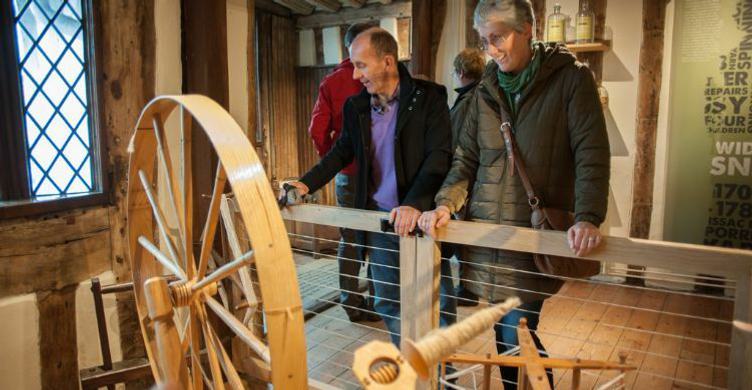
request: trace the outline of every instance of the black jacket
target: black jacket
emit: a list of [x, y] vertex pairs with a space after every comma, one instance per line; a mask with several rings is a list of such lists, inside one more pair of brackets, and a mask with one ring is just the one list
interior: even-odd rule
[[454, 103], [450, 111], [450, 116], [452, 128], [452, 141], [451, 150], [454, 154], [459, 138], [459, 134], [464, 125], [465, 120], [469, 109], [472, 95], [475, 88], [478, 85], [479, 81], [475, 81], [470, 84], [463, 87], [457, 88], [455, 90], [458, 94]]
[[[421, 211], [433, 209], [433, 199], [448, 172], [451, 162], [451, 133], [446, 88], [435, 83], [412, 78], [404, 66], [399, 64], [400, 87], [394, 151], [398, 196], [401, 205], [411, 206]], [[348, 98], [343, 109], [343, 129], [340, 137], [332, 148], [301, 180], [313, 192], [322, 187], [354, 159], [358, 167], [354, 208], [365, 209], [368, 203], [371, 166], [371, 95], [364, 89], [360, 94]]]

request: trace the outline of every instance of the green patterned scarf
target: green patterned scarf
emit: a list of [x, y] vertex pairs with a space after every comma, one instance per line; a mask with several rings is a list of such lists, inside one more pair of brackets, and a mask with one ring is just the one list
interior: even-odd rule
[[532, 42], [533, 52], [532, 58], [527, 66], [523, 71], [516, 74], [509, 73], [499, 70], [497, 74], [499, 85], [503, 90], [512, 113], [513, 117], [517, 114], [517, 102], [514, 96], [520, 93], [534, 78], [542, 62], [543, 53], [540, 45], [536, 42]]

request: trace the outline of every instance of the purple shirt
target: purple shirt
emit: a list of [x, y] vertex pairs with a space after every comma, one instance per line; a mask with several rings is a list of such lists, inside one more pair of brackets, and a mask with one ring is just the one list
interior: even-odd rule
[[399, 205], [394, 155], [395, 133], [399, 101], [395, 97], [383, 109], [371, 108], [371, 172], [370, 179], [371, 197], [379, 209], [390, 210]]

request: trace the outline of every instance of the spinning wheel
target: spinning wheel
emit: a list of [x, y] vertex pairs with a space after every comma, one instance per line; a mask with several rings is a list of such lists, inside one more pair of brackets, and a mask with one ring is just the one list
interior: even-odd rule
[[[243, 384], [233, 363], [208, 315], [209, 310], [271, 367], [271, 383], [279, 389], [301, 389], [307, 386], [306, 353], [301, 302], [290, 246], [276, 200], [257, 155], [243, 132], [226, 111], [213, 101], [201, 95], [157, 97], [143, 109], [131, 142], [128, 193], [128, 243], [140, 326], [156, 383], [176, 385], [182, 388], [225, 388], [225, 379], [231, 388], [242, 388]], [[231, 187], [252, 249], [210, 272], [211, 254], [219, 217], [221, 198], [227, 184]], [[207, 221], [194, 221], [192, 212], [202, 194], [192, 194], [192, 167], [196, 156], [191, 155], [191, 123], [199, 123], [219, 157]], [[260, 299], [266, 335], [255, 335], [249, 327], [249, 320]], [[245, 304], [227, 303], [227, 293], [218, 300], [215, 294], [224, 287], [234, 288]], [[200, 249], [194, 250], [193, 234], [194, 226], [202, 229]], [[174, 275], [178, 280], [169, 283], [164, 273]], [[261, 294], [257, 301], [254, 284]], [[252, 275], [249, 269], [251, 264], [256, 272]]]

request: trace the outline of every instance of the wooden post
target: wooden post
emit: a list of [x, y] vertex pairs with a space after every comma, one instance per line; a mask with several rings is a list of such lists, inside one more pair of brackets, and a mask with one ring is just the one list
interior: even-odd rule
[[[630, 237], [639, 238], [649, 238], [653, 201], [653, 188], [654, 184], [656, 139], [661, 83], [665, 16], [666, 4], [665, 0], [655, 1], [643, 0], [643, 34], [639, 60], [638, 103], [636, 125], [636, 147], [633, 178], [633, 197], [630, 227]], [[643, 285], [644, 279], [633, 278], [627, 277], [627, 283]]]
[[535, 20], [535, 25], [534, 38], [538, 40], [544, 41], [546, 15], [546, 0], [533, 0], [532, 2]]
[[264, 151], [267, 162], [267, 175], [272, 182], [300, 175], [299, 160], [296, 98], [298, 91], [295, 69], [297, 52], [297, 34], [294, 23], [291, 19], [260, 12], [257, 16], [258, 23], [259, 45], [257, 52], [259, 56], [258, 67], [261, 123], [263, 127]]
[[414, 302], [417, 293], [415, 283], [415, 277], [417, 272], [415, 259], [417, 242], [415, 237], [402, 237], [399, 241], [400, 295], [400, 301], [403, 305], [400, 307], [405, 308], [404, 303], [409, 302], [412, 309], [408, 315], [405, 310], [401, 312], [400, 334], [402, 338], [416, 339], [418, 334], [416, 327], [420, 317], [421, 311], [418, 302]]
[[41, 370], [41, 389], [79, 389], [78, 378], [79, 374], [76, 323], [76, 316], [75, 293], [77, 285], [71, 285], [60, 290], [37, 293], [37, 303], [39, 311], [39, 346]]
[[[490, 365], [484, 365], [483, 368], [483, 382], [482, 389], [485, 390], [491, 390], [490, 384], [491, 378], [491, 370], [492, 366]], [[487, 354], [487, 357], [490, 357], [490, 354]]]
[[[749, 337], [746, 337], [741, 330], [732, 325], [731, 346], [729, 359], [728, 382], [730, 389], [747, 389], [752, 388], [752, 343]], [[744, 274], [740, 275], [739, 279], [737, 279], [734, 309], [734, 320], [738, 320], [746, 322], [752, 321], [752, 291], [749, 289], [752, 281], [752, 267]]]
[[466, 35], [465, 42], [465, 46], [469, 48], [479, 48], [480, 44], [479, 38], [477, 33], [474, 28], [474, 22], [473, 20], [474, 10], [478, 3], [478, 0], [465, 0], [465, 16], [466, 20], [465, 25], [465, 31]]
[[[401, 319], [401, 338], [415, 340], [419, 339], [438, 326], [439, 314], [440, 251], [435, 241], [428, 237], [417, 238], [413, 237], [400, 238], [400, 300], [402, 304]], [[415, 389], [423, 389], [436, 388], [437, 378], [437, 371], [432, 369], [429, 381], [418, 381]]]
[[[103, 119], [100, 130], [106, 137], [109, 160], [101, 161], [112, 175], [111, 188], [115, 206], [108, 209], [109, 214], [111, 250], [111, 267], [119, 282], [131, 280], [130, 262], [127, 256], [126, 218], [127, 207], [126, 198], [128, 163], [127, 147], [133, 131], [133, 126], [142, 107], [154, 96], [156, 42], [155, 37], [154, 0], [137, 0], [128, 2], [106, 1], [92, 1], [92, 14], [94, 21], [94, 39], [97, 55], [97, 71], [96, 80], [99, 87], [99, 103]], [[132, 293], [118, 293], [117, 298], [118, 319], [123, 359], [146, 357]], [[135, 386], [150, 386], [144, 382]]]
[[425, 75], [431, 80], [435, 79], [436, 57], [437, 51], [446, 12], [446, 0], [423, 0], [412, 2], [412, 17], [413, 21], [412, 25], [411, 44], [412, 49], [411, 58], [411, 70], [413, 75]]
[[[227, 51], [227, 19], [226, 2], [208, 2], [201, 0], [181, 0], [182, 22], [182, 44], [183, 92], [189, 94], [201, 94], [209, 97], [226, 109], [229, 109], [229, 97]], [[193, 220], [202, 223], [208, 214], [210, 198], [201, 195], [211, 194], [217, 160], [216, 154], [208, 139], [198, 123], [192, 125], [192, 134], [191, 153], [197, 158], [192, 171], [193, 193], [196, 206], [193, 211]], [[193, 242], [201, 241], [201, 230], [196, 228], [193, 232]]]

